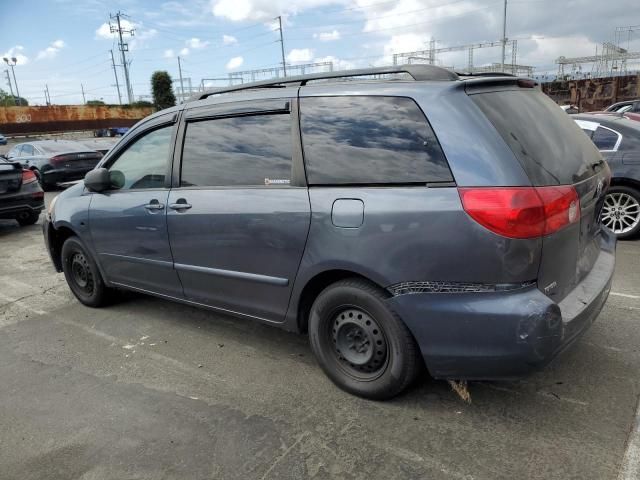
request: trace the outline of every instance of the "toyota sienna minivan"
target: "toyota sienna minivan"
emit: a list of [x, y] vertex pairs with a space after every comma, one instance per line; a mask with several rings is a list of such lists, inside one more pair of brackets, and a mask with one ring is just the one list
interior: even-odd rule
[[52, 261], [80, 302], [93, 308], [105, 305], [117, 289], [132, 290], [259, 321], [307, 334], [317, 361], [333, 382], [353, 394], [376, 399], [390, 398], [406, 388], [424, 367], [435, 379], [514, 379], [544, 366], [583, 333], [599, 314], [609, 294], [615, 259], [615, 238], [598, 220], [611, 173], [596, 148], [573, 121], [528, 79], [509, 76], [463, 76], [435, 66], [412, 65], [284, 78], [205, 92], [185, 104], [158, 112], [135, 125], [82, 182], [60, 194], [50, 205], [43, 232]]

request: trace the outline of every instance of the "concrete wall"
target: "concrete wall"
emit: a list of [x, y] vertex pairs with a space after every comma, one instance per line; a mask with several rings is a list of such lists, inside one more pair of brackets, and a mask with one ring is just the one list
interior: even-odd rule
[[84, 105], [78, 106], [62, 105], [60, 106], [25, 107], [0, 107], [0, 133], [9, 134], [41, 133], [80, 130], [94, 130], [99, 128], [116, 127], [129, 127], [153, 112], [152, 107], [104, 106], [88, 106]]

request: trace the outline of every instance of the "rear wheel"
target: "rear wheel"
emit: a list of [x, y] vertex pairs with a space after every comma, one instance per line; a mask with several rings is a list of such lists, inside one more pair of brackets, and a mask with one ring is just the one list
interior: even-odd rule
[[624, 239], [633, 237], [640, 232], [640, 192], [633, 188], [625, 186], [615, 186], [610, 188], [606, 195], [601, 217], [603, 225], [616, 234], [617, 238]]
[[18, 223], [22, 226], [26, 226], [35, 224], [38, 221], [40, 214], [39, 212], [31, 212], [25, 216], [21, 217], [19, 217], [16, 219]]
[[347, 279], [327, 287], [317, 298], [312, 306], [309, 323], [309, 333], [311, 346], [322, 369], [337, 386], [353, 394], [372, 399], [387, 399], [399, 394], [416, 378], [422, 364], [417, 345], [411, 334], [400, 318], [385, 303], [387, 295], [382, 290], [368, 282], [360, 279]]
[[78, 237], [73, 236], [66, 239], [61, 250], [62, 264], [65, 278], [71, 290], [78, 300], [85, 305], [92, 307], [100, 307], [108, 303], [111, 291], [104, 283], [96, 264]]

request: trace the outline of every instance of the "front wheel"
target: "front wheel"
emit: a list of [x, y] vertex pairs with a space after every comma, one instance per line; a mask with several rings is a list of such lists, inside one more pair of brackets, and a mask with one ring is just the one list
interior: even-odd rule
[[374, 285], [362, 279], [346, 279], [333, 284], [320, 293], [312, 306], [309, 322], [309, 332], [311, 347], [322, 369], [337, 386], [355, 395], [373, 399], [388, 399], [400, 393], [415, 379], [421, 368], [422, 362], [416, 342], [406, 326], [393, 310], [386, 305], [387, 294]]
[[601, 216], [602, 224], [614, 233], [620, 239], [625, 239], [632, 238], [640, 232], [640, 192], [633, 188], [625, 186], [615, 186], [610, 188], [606, 195]]
[[96, 264], [81, 242], [78, 237], [73, 236], [68, 238], [64, 243], [61, 252], [63, 271], [67, 282], [72, 292], [82, 304], [92, 307], [100, 307], [108, 303], [111, 291], [106, 287]]

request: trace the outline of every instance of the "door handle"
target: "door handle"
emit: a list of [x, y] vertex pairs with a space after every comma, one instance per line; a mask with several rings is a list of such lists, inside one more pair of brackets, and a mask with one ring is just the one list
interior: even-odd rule
[[152, 199], [149, 204], [144, 205], [144, 208], [150, 211], [160, 210], [164, 209], [164, 204], [159, 203], [159, 201], [155, 199]]
[[177, 211], [186, 210], [192, 208], [191, 204], [187, 203], [186, 199], [182, 198], [179, 198], [176, 202], [169, 205], [170, 208]]

